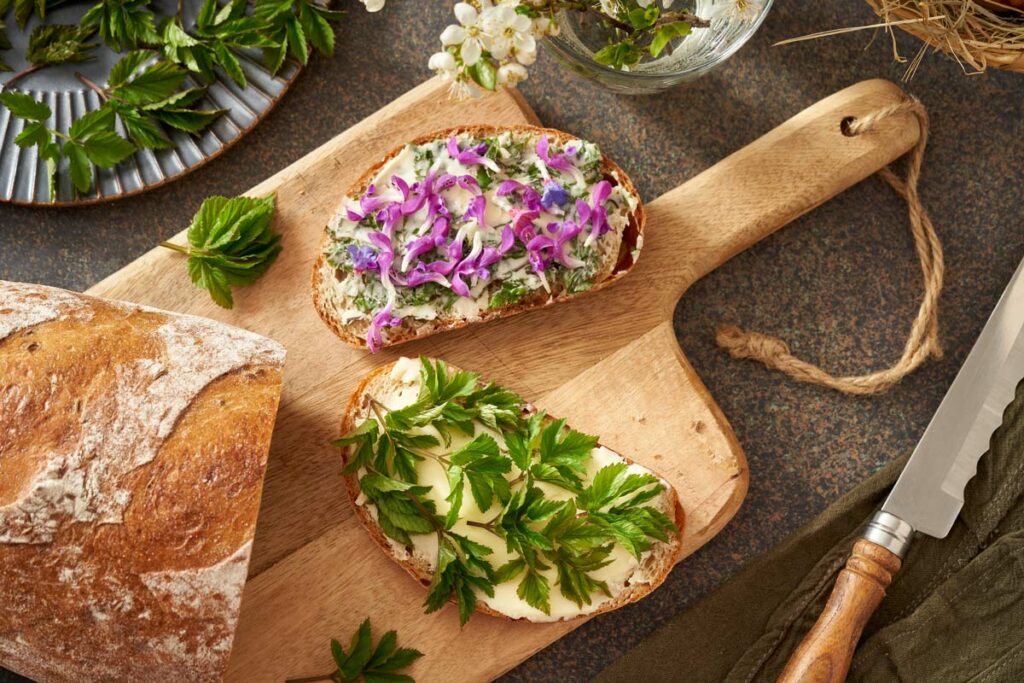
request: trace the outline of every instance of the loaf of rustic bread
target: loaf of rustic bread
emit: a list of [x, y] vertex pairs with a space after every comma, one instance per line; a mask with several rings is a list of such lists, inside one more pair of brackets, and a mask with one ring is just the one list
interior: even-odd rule
[[272, 341], [213, 321], [85, 296], [59, 289], [0, 281], [0, 665], [41, 681], [210, 681], [219, 679], [228, 661], [246, 576], [271, 434], [280, 393], [284, 348]]

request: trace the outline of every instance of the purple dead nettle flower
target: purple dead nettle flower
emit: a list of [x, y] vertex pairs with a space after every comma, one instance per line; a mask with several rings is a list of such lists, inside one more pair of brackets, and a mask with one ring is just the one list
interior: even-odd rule
[[445, 276], [440, 273], [430, 269], [426, 263], [418, 262], [406, 277], [406, 286], [411, 287], [415, 287], [430, 282], [435, 282], [446, 287], [452, 286]]
[[380, 273], [381, 281], [388, 293], [388, 299], [384, 308], [373, 316], [367, 332], [367, 344], [372, 353], [378, 351], [382, 342], [381, 329], [387, 326], [395, 327], [401, 324], [401, 318], [395, 317], [392, 312], [396, 301], [396, 295], [391, 278], [390, 270], [394, 260], [394, 254], [391, 237], [383, 232], [376, 231], [369, 233], [368, 237], [372, 244], [378, 248], [377, 262]]
[[499, 168], [494, 161], [484, 156], [488, 150], [488, 145], [485, 143], [480, 143], [474, 147], [468, 148], [464, 150], [460, 150], [457, 139], [453, 136], [447, 143], [447, 150], [450, 157], [465, 166], [483, 165], [494, 172], [498, 172]]
[[499, 186], [496, 193], [499, 196], [504, 197], [516, 192], [520, 192], [525, 206], [532, 211], [540, 211], [542, 207], [542, 199], [540, 195], [536, 190], [529, 186], [514, 180], [505, 180]]
[[375, 270], [378, 268], [377, 255], [373, 248], [365, 245], [363, 246], [349, 245], [347, 249], [349, 255], [352, 262], [354, 271], [360, 273], [370, 270]]
[[348, 219], [353, 221], [358, 222], [387, 204], [390, 200], [386, 197], [382, 195], [376, 195], [376, 188], [374, 184], [371, 184], [363, 195], [358, 199], [359, 209], [347, 208], [346, 212]]
[[480, 228], [486, 228], [485, 216], [486, 208], [486, 199], [484, 195], [480, 194], [472, 199], [463, 216], [464, 220], [472, 219], [477, 223]]
[[393, 315], [393, 303], [389, 303], [381, 311], [375, 314], [368, 329], [366, 338], [368, 348], [372, 353], [376, 353], [380, 349], [382, 342], [381, 330], [385, 327], [396, 327], [402, 324], [402, 319]]
[[392, 176], [392, 184], [402, 193], [402, 200], [400, 204], [400, 209], [402, 214], [407, 216], [415, 213], [421, 209], [427, 200], [428, 193], [426, 189], [422, 187], [420, 183], [414, 183], [411, 188], [406, 181], [398, 175]]
[[584, 262], [572, 256], [566, 252], [566, 245], [582, 231], [582, 226], [572, 221], [566, 221], [562, 223], [553, 222], [548, 224], [547, 229], [551, 235], [537, 235], [526, 246], [531, 255], [536, 252], [541, 255], [539, 259], [531, 259], [531, 263], [538, 262], [548, 263], [552, 260], [556, 261], [567, 268], [576, 268], [582, 266]]
[[595, 243], [598, 237], [607, 233], [610, 228], [607, 218], [607, 212], [605, 204], [612, 191], [612, 186], [607, 180], [601, 180], [593, 189], [591, 193], [591, 200], [589, 205], [578, 199], [577, 204], [577, 210], [581, 224], [585, 224], [589, 220], [591, 224], [591, 230], [585, 242], [586, 247]]
[[548, 167], [570, 173], [575, 169], [567, 156], [563, 153], [550, 154], [550, 144], [547, 136], [542, 136], [536, 146], [536, 151], [538, 156]]
[[568, 193], [562, 185], [555, 181], [550, 180], [544, 183], [544, 191], [540, 201], [541, 205], [545, 208], [550, 210], [555, 207], [561, 207], [568, 203], [570, 198]]
[[438, 217], [434, 222], [430, 232], [412, 240], [405, 245], [406, 252], [401, 267], [402, 272], [408, 271], [411, 264], [421, 256], [445, 244], [449, 230], [449, 220], [443, 217]]

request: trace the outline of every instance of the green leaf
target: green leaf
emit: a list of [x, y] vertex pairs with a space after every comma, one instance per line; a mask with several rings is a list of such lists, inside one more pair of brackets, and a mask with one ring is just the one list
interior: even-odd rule
[[117, 62], [111, 69], [108, 79], [108, 84], [111, 89], [116, 88], [127, 82], [136, 72], [143, 65], [158, 56], [156, 52], [149, 50], [137, 50], [128, 53]]
[[410, 648], [397, 648], [397, 635], [395, 631], [387, 631], [374, 649], [370, 619], [366, 618], [352, 637], [348, 655], [337, 640], [331, 639], [331, 654], [338, 668], [330, 676], [323, 677], [341, 683], [360, 680], [366, 683], [414, 683], [412, 677], [394, 672], [406, 667], [423, 655], [417, 650]]
[[67, 142], [63, 147], [63, 153], [68, 159], [71, 178], [73, 184], [80, 193], [88, 193], [92, 186], [93, 174], [92, 166], [84, 149], [79, 145], [73, 142]]
[[160, 41], [155, 28], [155, 16], [148, 8], [150, 0], [101, 0], [88, 10], [80, 21], [80, 25], [98, 30], [103, 41], [116, 52], [122, 52], [136, 47], [140, 44], [155, 44]]
[[158, 62], [144, 69], [140, 74], [116, 87], [111, 89], [111, 96], [131, 105], [143, 105], [155, 103], [170, 97], [182, 84], [187, 74], [186, 70], [169, 62]]
[[496, 89], [497, 70], [495, 65], [491, 58], [484, 56], [475, 64], [467, 70], [473, 80], [484, 89], [492, 91]]
[[464, 493], [463, 469], [456, 465], [447, 469], [447, 477], [450, 490], [448, 495], [445, 499], [450, 503], [450, 507], [445, 519], [445, 527], [450, 530], [457, 520], [462, 505]]
[[26, 147], [44, 144], [53, 138], [43, 122], [32, 122], [25, 126], [21, 133], [15, 139], [15, 143], [21, 147]]
[[90, 161], [97, 166], [105, 168], [114, 166], [133, 154], [136, 148], [131, 142], [110, 131], [98, 131], [83, 139], [78, 141]]
[[349, 650], [349, 656], [341, 670], [345, 678], [354, 679], [363, 669], [373, 654], [370, 621], [367, 617], [362, 623], [352, 639]]
[[128, 136], [134, 144], [140, 148], [157, 149], [168, 149], [174, 147], [174, 143], [169, 139], [157, 120], [151, 116], [143, 114], [133, 109], [124, 109], [119, 113], [122, 123]]
[[347, 659], [347, 656], [340, 642], [335, 639], [331, 639], [331, 649], [332, 657], [339, 668], [343, 667]]
[[214, 52], [217, 58], [217, 62], [227, 74], [238, 86], [243, 88], [247, 87], [247, 80], [240, 63], [230, 49], [222, 43], [219, 42], [214, 44]]
[[209, 289], [216, 303], [229, 308], [233, 305], [229, 287], [253, 283], [266, 272], [281, 250], [281, 236], [273, 232], [271, 226], [274, 208], [274, 195], [262, 198], [239, 197], [232, 199], [221, 197], [209, 197], [199, 209], [188, 230], [189, 248], [189, 270], [196, 285]]
[[229, 309], [233, 308], [233, 299], [230, 287], [223, 271], [216, 268], [205, 260], [200, 258], [190, 257], [187, 263], [188, 272], [192, 282], [201, 288], [208, 290], [213, 301], [223, 308]]
[[15, 8], [15, 16], [17, 25], [20, 30], [24, 30], [29, 20], [33, 14], [37, 14], [41, 19], [45, 17], [46, 4], [45, 0], [15, 0], [14, 4]]
[[458, 465], [465, 465], [473, 462], [485, 456], [499, 457], [500, 453], [499, 446], [493, 437], [486, 433], [482, 433], [475, 438], [461, 447], [450, 455], [449, 458], [452, 462]]
[[114, 132], [116, 121], [114, 111], [107, 104], [99, 109], [87, 113], [73, 121], [67, 134], [74, 140], [80, 141], [102, 132]]
[[52, 112], [48, 105], [41, 101], [37, 101], [29, 95], [15, 91], [0, 92], [0, 101], [14, 116], [32, 121], [45, 122], [52, 116]]
[[289, 54], [303, 65], [308, 63], [309, 49], [305, 33], [299, 19], [293, 16], [289, 16], [285, 21], [285, 25], [289, 47]]
[[550, 616], [550, 587], [548, 579], [537, 571], [529, 569], [517, 588], [517, 596], [531, 606]]
[[204, 130], [226, 112], [226, 109], [206, 110], [199, 110], [173, 108], [152, 110], [151, 114], [162, 123], [184, 132], [195, 134]]
[[393, 630], [387, 632], [382, 636], [366, 666], [371, 669], [384, 665], [395, 652], [397, 648], [397, 632]]
[[303, 1], [300, 5], [299, 20], [306, 36], [318, 51], [325, 55], [333, 54], [335, 47], [335, 37], [334, 30], [325, 16], [307, 2]]
[[690, 34], [691, 30], [691, 25], [687, 22], [674, 22], [660, 27], [656, 30], [649, 48], [650, 54], [655, 58], [659, 56], [667, 45], [676, 37], [684, 37]]
[[30, 36], [26, 57], [31, 64], [38, 66], [45, 66], [66, 63], [80, 63], [94, 58], [90, 53], [98, 44], [94, 43], [87, 43], [88, 38], [95, 33], [94, 29], [68, 25], [40, 25], [33, 30]]
[[526, 563], [521, 559], [514, 559], [499, 567], [495, 572], [495, 583], [503, 583], [511, 580], [518, 576], [526, 567]]

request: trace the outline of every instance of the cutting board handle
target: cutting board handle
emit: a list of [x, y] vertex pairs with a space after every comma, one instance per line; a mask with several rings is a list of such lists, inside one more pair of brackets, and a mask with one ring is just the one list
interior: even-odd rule
[[877, 79], [858, 83], [812, 105], [763, 136], [647, 205], [648, 225], [644, 255], [638, 260], [637, 271], [658, 282], [654, 288], [670, 315], [679, 298], [692, 283], [739, 252], [882, 168], [911, 149], [920, 139], [920, 125], [912, 113], [891, 115], [857, 136], [844, 133], [844, 120], [863, 116], [907, 99], [906, 93], [889, 81]]

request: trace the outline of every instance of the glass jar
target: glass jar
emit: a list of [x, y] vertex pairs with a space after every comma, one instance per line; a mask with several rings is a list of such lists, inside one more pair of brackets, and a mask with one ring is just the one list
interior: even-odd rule
[[653, 94], [697, 78], [732, 56], [756, 32], [770, 9], [773, 0], [675, 0], [670, 10], [688, 10], [698, 17], [710, 19], [710, 27], [694, 28], [688, 36], [674, 40], [657, 59], [646, 59], [624, 71], [596, 62], [594, 53], [605, 45], [613, 34], [594, 15], [573, 11], [563, 11], [559, 17], [560, 35], [547, 38], [542, 43], [566, 68], [615, 92], [627, 94]]

